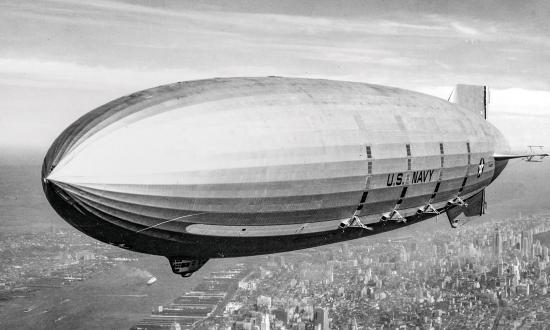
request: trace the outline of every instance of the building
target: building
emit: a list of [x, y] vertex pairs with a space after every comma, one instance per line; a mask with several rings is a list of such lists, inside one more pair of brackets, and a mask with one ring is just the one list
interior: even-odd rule
[[348, 321], [347, 330], [356, 330], [358, 329], [358, 325], [356, 320], [355, 317], [352, 319], [351, 319]]
[[502, 239], [500, 230], [497, 228], [495, 228], [494, 238], [493, 245], [493, 255], [498, 258], [502, 257]]
[[314, 309], [314, 319], [313, 321], [316, 328], [318, 327], [322, 330], [329, 330], [328, 309], [325, 307], [319, 307]]
[[271, 308], [272, 302], [272, 301], [271, 297], [261, 295], [257, 297], [257, 303], [258, 307], [264, 307]]
[[181, 330], [181, 325], [177, 322], [174, 321], [170, 326], [170, 330]]
[[270, 330], [270, 324], [269, 315], [267, 314], [262, 314], [262, 317], [260, 325], [260, 330]]

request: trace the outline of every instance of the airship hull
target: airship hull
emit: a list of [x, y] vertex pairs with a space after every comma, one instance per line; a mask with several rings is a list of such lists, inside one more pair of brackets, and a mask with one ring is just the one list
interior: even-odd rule
[[[213, 79], [180, 83], [153, 88], [115, 100], [85, 115], [64, 131], [48, 151], [43, 168], [43, 183], [47, 198], [61, 216], [80, 230], [103, 241], [145, 253], [192, 258], [228, 257], [278, 252], [321, 245], [370, 235], [432, 217], [436, 213], [418, 212], [428, 206], [443, 211], [456, 196], [465, 200], [482, 192], [498, 173], [494, 153], [506, 147], [506, 143], [498, 131], [476, 113], [441, 99], [401, 89], [367, 84], [322, 80], [268, 77]], [[342, 228], [341, 223], [354, 217], [370, 228]]]

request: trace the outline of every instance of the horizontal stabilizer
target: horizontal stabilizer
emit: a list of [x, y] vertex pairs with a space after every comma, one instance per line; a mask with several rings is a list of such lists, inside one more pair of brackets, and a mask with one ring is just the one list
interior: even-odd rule
[[540, 161], [545, 157], [550, 156], [546, 153], [531, 153], [527, 154], [496, 154], [493, 156], [496, 161], [514, 159], [520, 158], [524, 158], [527, 160], [525, 161], [533, 162]]

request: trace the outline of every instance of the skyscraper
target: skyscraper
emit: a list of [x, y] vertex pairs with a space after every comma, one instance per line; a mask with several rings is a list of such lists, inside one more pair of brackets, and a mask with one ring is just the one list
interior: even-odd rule
[[521, 237], [521, 255], [524, 257], [529, 258], [530, 256], [530, 250], [531, 250], [529, 242], [529, 236], [527, 232], [526, 231], [522, 231]]
[[329, 310], [325, 307], [319, 307], [315, 309], [314, 314], [314, 324], [315, 326], [320, 325], [321, 330], [329, 330], [328, 311]]
[[408, 254], [404, 246], [401, 246], [400, 249], [400, 261], [405, 263], [408, 262]]
[[493, 255], [498, 258], [502, 257], [502, 239], [500, 231], [497, 226], [497, 228], [495, 228], [494, 238], [493, 245]]
[[528, 231], [528, 237], [529, 247], [528, 245], [529, 250], [529, 254], [530, 258], [531, 258], [535, 257], [533, 249], [534, 242], [533, 239], [533, 231], [534, 230], [530, 229]]
[[347, 327], [347, 330], [357, 330], [358, 328], [357, 322], [355, 318], [354, 316], [354, 318], [350, 319], [352, 318], [349, 319], [346, 329]]
[[261, 322], [260, 327], [261, 330], [270, 330], [270, 324], [269, 315], [267, 314], [262, 314]]

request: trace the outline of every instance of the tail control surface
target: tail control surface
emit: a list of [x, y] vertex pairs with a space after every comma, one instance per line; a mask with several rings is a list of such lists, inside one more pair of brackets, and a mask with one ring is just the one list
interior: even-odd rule
[[530, 162], [541, 162], [544, 158], [548, 156], [548, 154], [543, 152], [543, 146], [539, 145], [529, 145], [529, 153], [511, 154], [495, 154], [494, 157], [497, 162], [500, 161], [512, 159], [521, 158], [525, 159], [525, 161]]
[[448, 209], [446, 212], [449, 221], [452, 227], [456, 229], [458, 222], [457, 218], [462, 214], [467, 217], [478, 216], [485, 214], [486, 207], [485, 194], [485, 190], [482, 191], [467, 199], [463, 205], [457, 205]]
[[466, 217], [477, 216], [482, 216], [485, 212], [485, 190], [482, 191], [467, 199], [465, 204], [461, 206], [456, 206], [451, 208], [447, 210], [447, 214], [450, 219], [454, 219], [463, 213]]
[[458, 84], [450, 95], [449, 100], [451, 102], [459, 105], [464, 108], [472, 111], [479, 114], [485, 119], [487, 119], [487, 110], [489, 102], [489, 91], [487, 86], [467, 85], [462, 84]]

